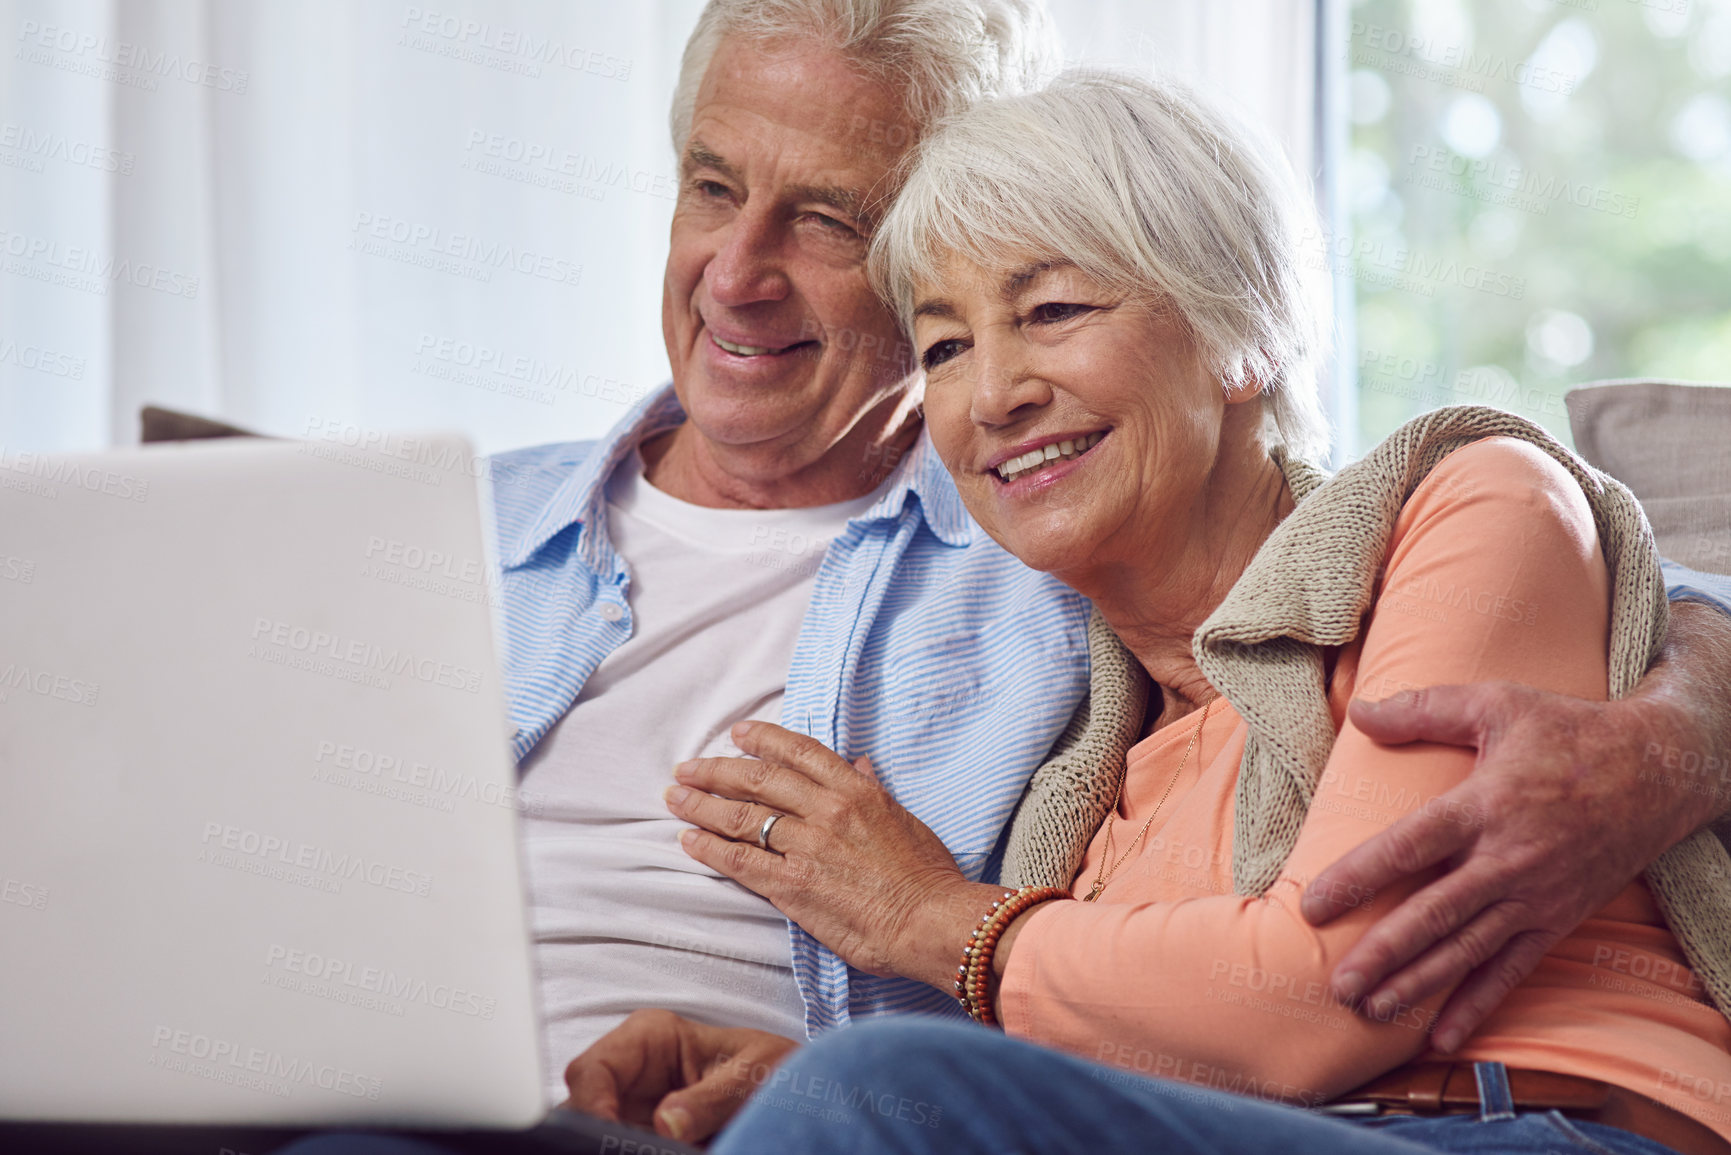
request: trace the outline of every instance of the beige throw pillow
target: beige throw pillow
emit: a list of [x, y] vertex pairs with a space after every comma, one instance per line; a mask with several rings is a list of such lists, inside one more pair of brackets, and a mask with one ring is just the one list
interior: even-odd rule
[[1632, 380], [1593, 384], [1570, 391], [1565, 398], [1577, 451], [1590, 463], [1628, 485], [1640, 501], [1654, 529], [1660, 554], [1693, 569], [1731, 575], [1731, 387], [1660, 381]]

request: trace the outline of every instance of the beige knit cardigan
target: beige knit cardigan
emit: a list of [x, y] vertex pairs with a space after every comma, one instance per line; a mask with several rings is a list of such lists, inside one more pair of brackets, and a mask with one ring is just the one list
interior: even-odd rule
[[[1193, 650], [1202, 672], [1247, 723], [1249, 730], [1236, 786], [1233, 870], [1235, 893], [1259, 896], [1275, 880], [1295, 842], [1336, 735], [1326, 701], [1323, 649], [1353, 642], [1372, 599], [1396, 519], [1410, 495], [1444, 456], [1473, 441], [1498, 434], [1529, 441], [1555, 458], [1581, 486], [1591, 508], [1612, 582], [1608, 695], [1616, 699], [1628, 694], [1660, 650], [1668, 622], [1666, 596], [1650, 529], [1638, 502], [1624, 485], [1586, 464], [1533, 423], [1500, 410], [1462, 405], [1435, 411], [1409, 422], [1361, 460], [1328, 479], [1313, 466], [1276, 454], [1298, 506], [1272, 533], [1222, 603], [1193, 636]], [[1012, 820], [1002, 878], [1005, 884], [1071, 886], [1092, 837], [1111, 808], [1130, 747], [1138, 740], [1150, 684], [1146, 675], [1096, 611], [1090, 622], [1091, 692], [1030, 784]], [[1731, 857], [1717, 836], [1702, 830], [1665, 853], [1645, 874], [1661, 910], [1720, 1011], [1731, 1016]]]

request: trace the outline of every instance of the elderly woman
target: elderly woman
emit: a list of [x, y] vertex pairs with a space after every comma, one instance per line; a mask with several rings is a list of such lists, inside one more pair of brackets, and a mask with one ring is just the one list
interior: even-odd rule
[[[1321, 440], [1309, 366], [1319, 343], [1302, 286], [1294, 191], [1232, 127], [1177, 88], [1087, 74], [968, 113], [932, 136], [873, 246], [874, 275], [912, 333], [926, 372], [925, 411], [932, 438], [977, 523], [1010, 552], [1092, 598], [1100, 621], [1088, 729], [1069, 735], [1079, 751], [1116, 726], [1135, 743], [1124, 760], [1061, 759], [1030, 787], [1003, 853], [1007, 888], [968, 882], [939, 841], [857, 766], [776, 725], [742, 723], [734, 738], [756, 758], [685, 763], [668, 795], [689, 853], [764, 895], [856, 968], [913, 977], [954, 993], [970, 1016], [1005, 1033], [925, 1020], [838, 1031], [794, 1055], [792, 1041], [658, 1018], [621, 1029], [660, 1043], [610, 1053], [605, 1040], [571, 1071], [576, 1104], [702, 1139], [736, 1106], [702, 1090], [717, 1078], [760, 1087], [717, 1151], [907, 1151], [1731, 1151], [1731, 1052], [1724, 932], [1705, 919], [1726, 888], [1723, 849], [1687, 842], [1561, 943], [1448, 1063], [1425, 1062], [1434, 1007], [1377, 997], [1362, 1015], [1331, 997], [1330, 972], [1395, 892], [1363, 896], [1356, 913], [1318, 930], [1298, 910], [1307, 881], [1328, 862], [1466, 777], [1473, 755], [1451, 746], [1377, 747], [1354, 726], [1347, 704], [1417, 684], [1505, 679], [1591, 699], [1627, 692], [1664, 634], [1664, 594], [1646, 526], [1630, 496], [1525, 421], [1487, 409], [1450, 409], [1421, 418], [1327, 484], [1310, 461]], [[1135, 662], [1116, 670], [1114, 634]]]

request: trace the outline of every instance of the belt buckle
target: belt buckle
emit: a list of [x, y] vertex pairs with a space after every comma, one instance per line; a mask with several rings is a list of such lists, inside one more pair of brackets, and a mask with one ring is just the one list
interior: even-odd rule
[[1338, 1102], [1321, 1105], [1312, 1109], [1314, 1113], [1347, 1117], [1377, 1117], [1385, 1113], [1383, 1104], [1368, 1100]]

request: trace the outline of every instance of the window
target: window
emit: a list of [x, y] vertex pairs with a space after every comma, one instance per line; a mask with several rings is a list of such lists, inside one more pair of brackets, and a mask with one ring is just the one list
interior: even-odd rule
[[1328, 266], [1351, 272], [1356, 298], [1358, 417], [1345, 451], [1354, 456], [1418, 413], [1446, 404], [1489, 403], [1533, 419], [1568, 441], [1563, 395], [1574, 384], [1621, 376], [1731, 382], [1731, 0], [1363, 0], [1352, 5], [1346, 71], [1350, 142], [1341, 181], [1351, 223], [1351, 237], [1326, 236]]

